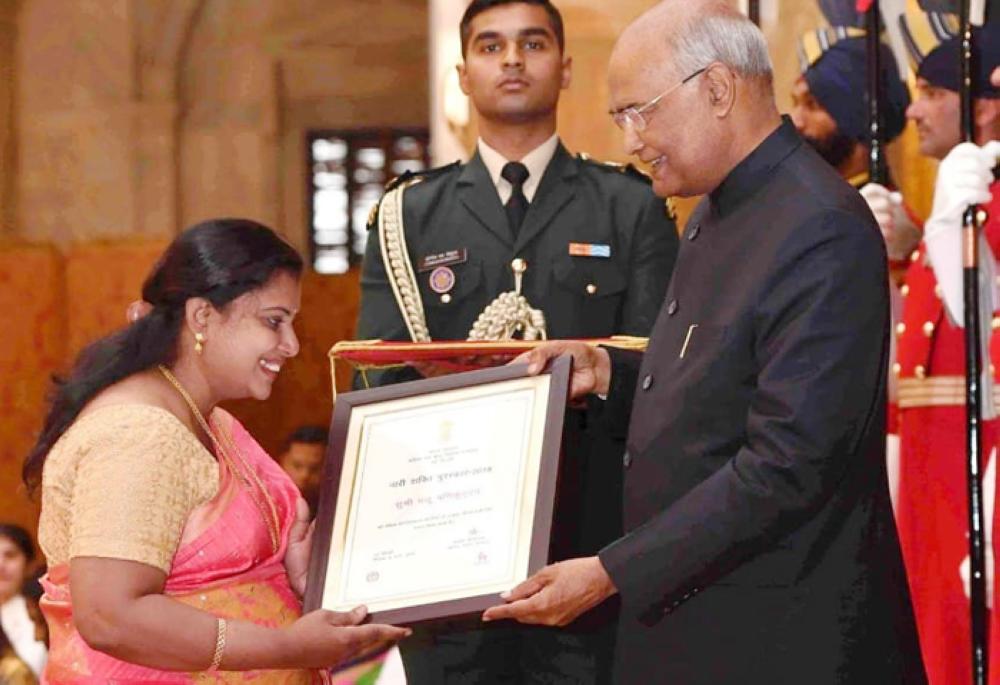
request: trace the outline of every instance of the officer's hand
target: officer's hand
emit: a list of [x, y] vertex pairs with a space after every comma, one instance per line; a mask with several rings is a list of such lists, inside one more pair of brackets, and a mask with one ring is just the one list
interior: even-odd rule
[[909, 255], [920, 241], [920, 231], [909, 217], [902, 205], [901, 193], [889, 191], [886, 187], [876, 183], [869, 183], [860, 189], [860, 193], [865, 200], [879, 225], [885, 241], [889, 259], [900, 260]]
[[565, 626], [582, 614], [618, 592], [598, 557], [594, 556], [560, 562], [546, 567], [502, 596], [509, 603], [488, 608], [483, 615], [483, 621], [513, 619], [523, 623], [556, 626]]
[[575, 399], [591, 393], [607, 394], [610, 383], [611, 363], [607, 351], [602, 348], [577, 341], [553, 341], [539, 346], [515, 358], [510, 364], [529, 364], [528, 372], [532, 375], [540, 373], [551, 359], [565, 353], [571, 354], [573, 359], [573, 367], [570, 385], [570, 399]]
[[981, 147], [969, 142], [959, 144], [948, 153], [939, 166], [935, 187], [932, 212], [927, 224], [926, 235], [930, 238], [935, 232], [956, 228], [961, 225], [962, 215], [969, 205], [988, 203], [991, 199], [990, 186], [993, 182], [993, 169], [1000, 158], [1000, 141], [990, 141]]

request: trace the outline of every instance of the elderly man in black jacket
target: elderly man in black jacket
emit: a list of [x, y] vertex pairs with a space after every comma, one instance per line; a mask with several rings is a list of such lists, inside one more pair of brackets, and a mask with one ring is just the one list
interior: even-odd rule
[[888, 299], [885, 249], [877, 226], [861, 197], [804, 142], [774, 105], [771, 70], [763, 37], [755, 26], [722, 0], [665, 0], [638, 19], [618, 40], [609, 70], [612, 112], [630, 151], [650, 166], [657, 194], [706, 195], [686, 226], [673, 277], [644, 357], [560, 342], [535, 350], [525, 358], [538, 370], [546, 358], [569, 350], [575, 359], [572, 395], [595, 394], [609, 424], [627, 427], [624, 536], [592, 556], [550, 565], [508, 593], [508, 603], [486, 611], [484, 620], [509, 619], [560, 626], [617, 593], [624, 604], [617, 643], [616, 676], [621, 683], [924, 683], [884, 466], [885, 383], [888, 347]]

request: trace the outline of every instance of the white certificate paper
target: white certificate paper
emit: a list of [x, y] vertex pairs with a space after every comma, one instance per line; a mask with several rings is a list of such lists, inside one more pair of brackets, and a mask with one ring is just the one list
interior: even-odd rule
[[345, 473], [341, 480], [334, 537], [343, 541], [342, 554], [330, 557], [322, 606], [341, 611], [363, 603], [373, 612], [506, 590], [527, 576], [529, 550], [523, 540], [530, 539], [545, 420], [544, 408], [549, 389], [549, 376], [538, 376], [355, 407], [347, 437], [347, 454], [357, 453], [353, 473]]

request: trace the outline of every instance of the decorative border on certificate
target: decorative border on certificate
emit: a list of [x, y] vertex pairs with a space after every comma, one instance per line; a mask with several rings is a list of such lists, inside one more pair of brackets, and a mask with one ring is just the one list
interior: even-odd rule
[[374, 621], [404, 624], [474, 613], [501, 601], [499, 595], [545, 565], [549, 546], [562, 429], [571, 363], [567, 356], [557, 359], [540, 375], [528, 377], [525, 366], [510, 366], [458, 374], [339, 395], [336, 403], [321, 493], [305, 600], [306, 611], [321, 608], [344, 611], [365, 603]]

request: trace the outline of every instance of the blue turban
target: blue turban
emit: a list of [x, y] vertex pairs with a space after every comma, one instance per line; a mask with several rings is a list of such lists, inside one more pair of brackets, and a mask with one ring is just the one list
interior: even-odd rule
[[[866, 37], [847, 37], [837, 41], [824, 50], [820, 56], [805, 69], [803, 75], [812, 94], [823, 108], [828, 111], [842, 133], [861, 142], [867, 142], [869, 138], [867, 103], [868, 78]], [[881, 54], [880, 66], [885, 87], [882, 102], [882, 114], [886, 141], [892, 141], [901, 134], [906, 124], [905, 112], [910, 102], [908, 90], [898, 74], [895, 58], [887, 45], [880, 43]]]
[[[954, 14], [915, 11], [908, 6], [907, 11], [900, 19], [902, 32], [914, 70], [918, 76], [934, 86], [956, 92], [960, 92], [960, 56], [961, 42], [958, 18]], [[977, 97], [1000, 98], [1000, 89], [990, 84], [990, 74], [1000, 63], [1000, 20], [991, 12], [983, 26], [973, 27], [973, 71], [972, 76]]]

